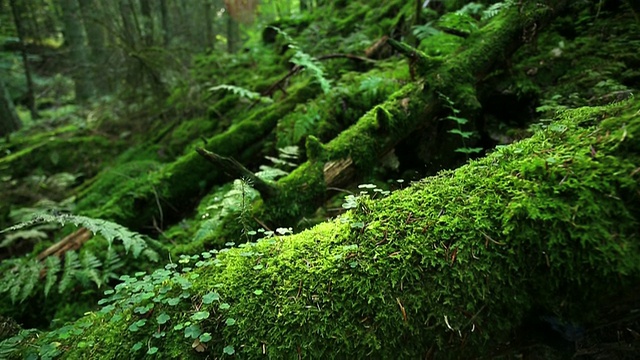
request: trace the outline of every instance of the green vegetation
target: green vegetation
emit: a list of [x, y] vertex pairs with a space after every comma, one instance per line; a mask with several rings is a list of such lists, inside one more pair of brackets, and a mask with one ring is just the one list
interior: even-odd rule
[[67, 0], [57, 3], [0, 0], [0, 337], [0, 359], [247, 358], [544, 358], [586, 358], [586, 352], [619, 359], [639, 349], [640, 318], [637, 309], [640, 268], [638, 233], [640, 157], [637, 90], [640, 86], [638, 8], [632, 1], [397, 1], [236, 1], [150, 2], [139, 0], [108, 2]]

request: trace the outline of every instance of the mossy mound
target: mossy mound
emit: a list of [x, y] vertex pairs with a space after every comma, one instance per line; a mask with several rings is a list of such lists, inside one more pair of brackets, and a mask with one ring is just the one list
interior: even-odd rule
[[566, 320], [588, 323], [593, 313], [615, 295], [623, 293], [640, 281], [638, 166], [640, 162], [638, 100], [606, 107], [583, 108], [561, 114], [556, 122], [537, 132], [532, 138], [502, 148], [455, 171], [442, 172], [377, 202], [362, 196], [355, 211], [297, 235], [265, 239], [224, 251], [211, 258], [211, 253], [181, 259], [182, 272], [173, 264], [150, 275], [124, 278], [102, 310], [33, 341], [22, 353], [63, 354], [66, 358], [105, 359], [164, 357], [196, 358], [234, 354], [243, 358], [396, 358], [418, 358], [437, 353], [439, 358], [460, 358], [488, 353], [512, 337], [512, 331], [535, 311], [541, 315], [552, 314]]

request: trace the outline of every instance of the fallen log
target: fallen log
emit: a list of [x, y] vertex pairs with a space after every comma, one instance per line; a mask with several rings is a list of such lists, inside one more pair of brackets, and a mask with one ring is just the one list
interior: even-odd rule
[[[379, 160], [419, 128], [430, 133], [434, 157], [447, 152], [453, 153], [456, 148], [463, 146], [437, 123], [446, 107], [453, 103], [460, 112], [459, 116], [473, 118], [481, 107], [475, 93], [476, 84], [487, 75], [495, 65], [505, 61], [524, 43], [531, 40], [531, 31], [538, 31], [565, 8], [567, 1], [552, 1], [545, 5], [529, 3], [511, 7], [492, 22], [470, 36], [463, 45], [458, 53], [443, 60], [432, 58], [405, 44], [389, 39], [390, 44], [409, 59], [410, 65], [422, 79], [407, 85], [394, 94], [385, 102], [373, 108], [356, 123], [325, 145], [313, 137], [307, 139], [307, 161], [290, 174], [277, 182], [277, 196], [269, 196], [253, 208], [252, 217], [271, 227], [282, 226], [293, 226], [303, 216], [313, 213], [326, 197], [327, 188], [343, 186], [353, 181], [357, 175], [371, 172]], [[201, 244], [194, 243], [174, 249], [174, 253], [187, 253], [221, 245], [234, 239], [242, 230], [235, 214], [224, 219], [224, 224]]]
[[[499, 149], [454, 171], [445, 171], [377, 201], [361, 196], [357, 208], [338, 218], [296, 235], [265, 239], [203, 258], [194, 270], [181, 272], [173, 264], [148, 276], [126, 277], [103, 309], [63, 328], [37, 337], [24, 337], [15, 347], [17, 357], [47, 351], [73, 359], [108, 359], [139, 358], [156, 353], [164, 358], [215, 358], [233, 354], [242, 358], [394, 358], [413, 359], [431, 357], [455, 359], [488, 356], [513, 338], [514, 331], [530, 317], [551, 315], [566, 322], [588, 324], [600, 308], [620, 293], [639, 298], [628, 290], [640, 285], [640, 141], [640, 119], [637, 115], [640, 101], [632, 100], [611, 106], [578, 109], [562, 113], [555, 122], [527, 139]], [[198, 259], [186, 257], [179, 262], [190, 269]]]

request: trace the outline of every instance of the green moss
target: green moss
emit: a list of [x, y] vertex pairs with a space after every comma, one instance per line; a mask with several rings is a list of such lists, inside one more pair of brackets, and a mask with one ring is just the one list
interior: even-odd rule
[[[189, 295], [175, 307], [159, 301], [147, 325], [135, 332], [126, 329], [141, 318], [123, 301], [124, 313], [114, 320], [111, 313], [89, 315], [80, 322], [90, 323], [80, 335], [58, 341], [67, 358], [121, 358], [131, 356], [129, 350], [138, 341], [151, 341], [166, 356], [196, 357], [189, 340], [175, 326], [190, 320], [212, 336], [205, 353], [212, 355], [221, 354], [225, 346], [233, 346], [237, 355], [246, 358], [270, 357], [349, 358], [419, 358], [429, 348], [441, 358], [460, 358], [487, 353], [511, 337], [511, 333], [534, 309], [574, 321], [587, 321], [595, 310], [609, 301], [604, 296], [621, 292], [640, 280], [638, 183], [634, 172], [640, 159], [637, 142], [640, 131], [636, 101], [603, 108], [585, 108], [562, 114], [558, 121], [527, 140], [502, 148], [487, 157], [420, 182], [377, 202], [361, 197], [358, 208], [344, 216], [294, 236], [268, 239], [220, 253], [214, 261], [180, 280], [175, 277], [167, 296], [176, 296], [187, 290]], [[172, 320], [165, 326], [155, 326], [155, 314], [167, 312]], [[197, 310], [212, 313], [205, 322], [192, 319]], [[218, 295], [213, 303], [204, 303], [201, 297], [213, 291]], [[167, 333], [160, 342], [150, 338], [159, 328]], [[158, 287], [145, 290], [158, 297]], [[350, 225], [362, 221], [362, 229]]]
[[160, 164], [155, 161], [131, 161], [105, 169], [91, 182], [89, 186], [85, 186], [78, 191], [77, 195], [79, 199], [77, 209], [81, 212], [98, 208], [107, 203], [109, 198], [122, 187], [124, 183], [130, 184], [134, 183], [138, 186], [142, 185], [149, 173], [156, 171], [160, 168]]
[[375, 68], [363, 73], [357, 72], [347, 72], [335, 83], [334, 90], [327, 94], [323, 94], [303, 104], [299, 104], [296, 109], [278, 121], [277, 135], [278, 139], [276, 146], [280, 148], [292, 145], [301, 145], [306, 136], [313, 135], [324, 141], [332, 139], [344, 129], [355, 123], [363, 115], [374, 106], [382, 102], [390, 95], [399, 89], [405, 81], [409, 80], [408, 67], [400, 65], [397, 61], [386, 61], [376, 64]]
[[166, 150], [172, 154], [181, 155], [187, 152], [191, 152], [195, 150], [195, 146], [186, 146], [194, 142], [199, 142], [198, 146], [202, 145], [203, 140], [211, 136], [218, 125], [218, 121], [204, 118], [196, 118], [180, 123], [163, 142], [166, 143]]
[[[181, 211], [192, 209], [199, 196], [217, 182], [221, 181], [222, 172], [207, 162], [195, 152], [190, 152], [158, 170], [124, 183], [109, 197], [108, 201], [98, 208], [90, 208], [83, 206], [88, 216], [115, 221], [134, 230], [151, 223], [152, 219], [162, 220], [172, 223], [184, 215]], [[224, 156], [241, 153], [249, 146], [264, 139], [275, 126], [276, 121], [292, 110], [295, 104], [315, 94], [319, 90], [314, 87], [309, 87], [307, 82], [292, 85], [290, 96], [281, 102], [275, 103], [267, 107], [254, 110], [223, 133], [214, 136], [207, 140], [206, 149]], [[242, 154], [237, 160], [241, 161], [254, 154]]]
[[73, 133], [74, 137], [52, 137], [38, 141], [4, 157], [0, 158], [0, 171], [15, 178], [23, 177], [38, 169], [48, 174], [52, 174], [64, 171], [72, 173], [83, 172], [86, 176], [91, 176], [99, 170], [105, 158], [109, 159], [119, 151], [122, 144], [99, 136], [83, 136]]

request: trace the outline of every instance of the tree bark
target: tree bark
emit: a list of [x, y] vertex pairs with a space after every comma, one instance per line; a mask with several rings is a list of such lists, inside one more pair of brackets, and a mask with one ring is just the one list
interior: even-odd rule
[[139, 2], [140, 4], [142, 20], [141, 24], [142, 30], [142, 36], [144, 44], [148, 47], [154, 45], [155, 28], [153, 19], [151, 6], [151, 2], [146, 0], [140, 0]]
[[15, 110], [14, 104], [12, 99], [1, 77], [0, 79], [0, 136], [7, 136], [11, 133], [21, 128], [22, 124]]
[[172, 37], [171, 19], [169, 17], [169, 13], [167, 4], [167, 0], [160, 0], [160, 13], [162, 25], [163, 45], [168, 46]]
[[76, 99], [83, 103], [87, 101], [94, 95], [94, 88], [89, 69], [87, 45], [86, 47], [84, 30], [78, 0], [62, 0], [60, 4], [63, 14], [63, 20], [65, 32], [65, 40], [69, 49], [69, 65], [73, 67], [73, 78], [75, 83]]
[[35, 99], [35, 94], [34, 85], [32, 79], [31, 71], [26, 49], [25, 38], [25, 32], [20, 14], [17, 7], [16, 0], [10, 0], [10, 5], [12, 9], [14, 21], [18, 35], [20, 46], [20, 51], [24, 68], [27, 92], [26, 101], [27, 99], [27, 106], [33, 119], [38, 119], [39, 115], [36, 108]]
[[240, 40], [240, 36], [239, 23], [229, 15], [227, 13], [227, 53], [234, 53], [238, 51]]
[[100, 4], [95, 0], [79, 0], [83, 19], [83, 23], [86, 30], [88, 45], [90, 49], [90, 54], [92, 74], [97, 92], [101, 95], [105, 95], [110, 92], [108, 62], [108, 54], [106, 44], [104, 25], [99, 22], [100, 18], [105, 16], [105, 12], [101, 8]]

